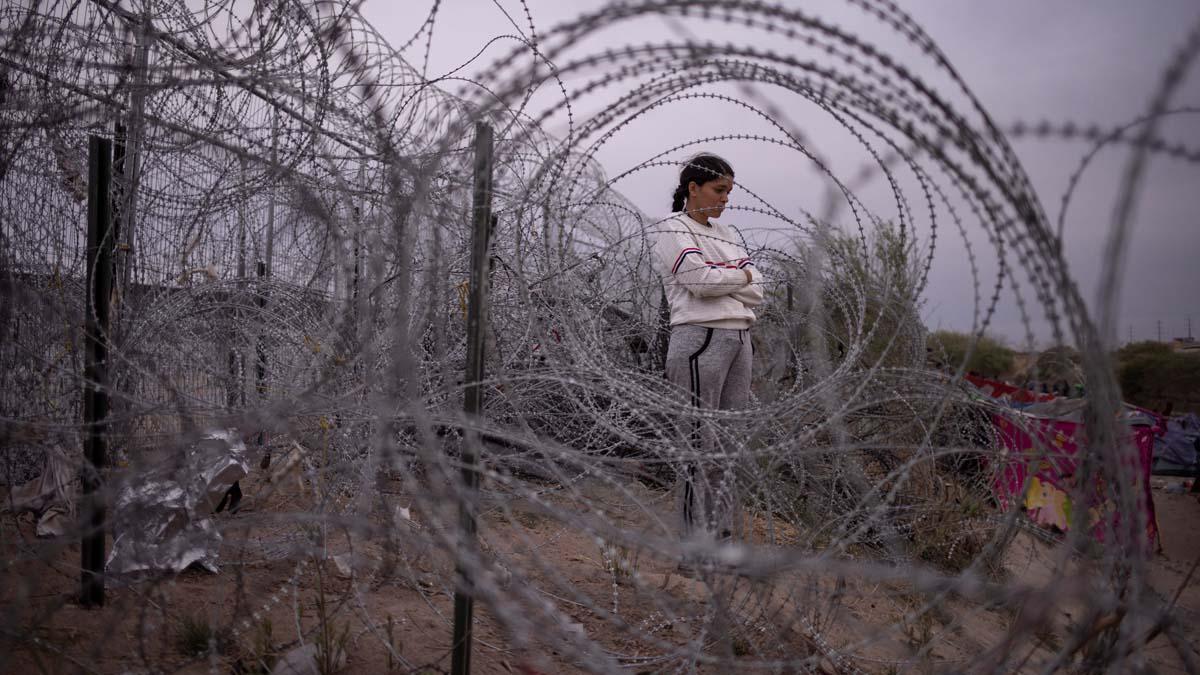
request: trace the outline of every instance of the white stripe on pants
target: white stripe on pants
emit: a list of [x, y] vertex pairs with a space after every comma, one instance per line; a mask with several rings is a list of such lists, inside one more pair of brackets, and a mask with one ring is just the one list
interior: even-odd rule
[[[748, 404], [751, 378], [752, 348], [749, 330], [710, 328], [684, 324], [672, 327], [666, 362], [667, 378], [688, 393], [692, 406], [701, 409], [733, 410], [744, 408]], [[683, 537], [701, 534], [724, 537], [735, 534], [736, 513], [735, 472], [731, 470], [737, 446], [721, 439], [736, 430], [716, 428], [711, 420], [697, 420], [686, 440], [688, 454], [697, 459], [685, 462], [679, 469], [679, 496]]]

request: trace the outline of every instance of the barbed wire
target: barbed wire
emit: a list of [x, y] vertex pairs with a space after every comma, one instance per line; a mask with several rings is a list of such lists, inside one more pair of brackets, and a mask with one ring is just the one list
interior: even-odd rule
[[[0, 311], [5, 502], [0, 650], [15, 670], [271, 672], [296, 658], [321, 672], [441, 672], [450, 664], [452, 596], [468, 592], [479, 604], [475, 665], [487, 672], [1008, 672], [1197, 670], [1195, 605], [1178, 600], [1195, 572], [1166, 567], [1146, 543], [1145, 497], [1108, 350], [1124, 240], [1149, 155], [1193, 172], [1197, 149], [1160, 135], [1164, 117], [1195, 112], [1175, 95], [1199, 48], [1195, 33], [1173, 58], [1145, 115], [1108, 131], [1065, 123], [997, 124], [930, 36], [887, 0], [847, 1], [875, 31], [858, 35], [819, 12], [739, 0], [639, 0], [611, 3], [544, 30], [524, 1], [479, 53], [443, 76], [429, 76], [441, 2], [413, 14], [422, 23], [393, 48], [351, 2], [12, 2], [0, 9]], [[773, 278], [755, 326], [753, 406], [736, 411], [698, 409], [662, 376], [669, 330], [651, 240], [667, 219], [643, 212], [624, 192], [709, 148], [783, 152], [818, 185], [812, 206], [790, 205], [742, 181], [729, 214], [744, 247]], [[976, 337], [986, 334], [1009, 293], [1032, 345], [1035, 320], [1083, 355], [1087, 452], [1072, 459], [1031, 421], [966, 384], [967, 359], [935, 354], [920, 316], [933, 264], [951, 245], [963, 248]], [[88, 136], [114, 139], [115, 280], [106, 437], [113, 453], [101, 496], [109, 506], [109, 598], [103, 610], [78, 612], [79, 542], [86, 532], [74, 496], [83, 461], [84, 329], [88, 288]], [[1133, 150], [1105, 260], [1106, 301], [1088, 306], [1063, 261], [1063, 222], [1075, 187], [1097, 153], [1117, 144]], [[464, 415], [475, 123], [496, 129], [484, 411]], [[1007, 421], [1028, 431], [1030, 465], [1078, 462], [1073, 528], [1049, 534], [999, 492], [1014, 456], [998, 426]], [[722, 496], [736, 505], [735, 536], [723, 542], [683, 536], [676, 521], [677, 477], [723, 466]], [[602, 165], [612, 147], [661, 111], [709, 105], [751, 121], [741, 128], [638, 146], [644, 156], [624, 167]], [[1081, 141], [1086, 149], [1052, 220], [1010, 143], [1019, 139]], [[849, 173], [797, 119], [803, 109], [837, 128], [868, 163]], [[623, 31], [648, 18], [664, 18], [674, 33], [649, 44], [626, 43]], [[464, 443], [478, 443], [480, 491], [463, 484]], [[477, 517], [477, 546], [460, 524], [460, 507]], [[700, 37], [715, 25], [734, 38], [723, 44]], [[1011, 497], [1021, 504], [1035, 488], [1027, 478]], [[698, 431], [717, 440], [715, 452], [692, 441]], [[1121, 517], [1086, 516], [1111, 504]], [[494, 45], [508, 51], [481, 67]], [[871, 42], [879, 29], [897, 44]]]

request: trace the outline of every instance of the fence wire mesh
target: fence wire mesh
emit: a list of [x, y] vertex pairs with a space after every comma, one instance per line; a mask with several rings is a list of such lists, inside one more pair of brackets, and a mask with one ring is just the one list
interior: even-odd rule
[[[1066, 126], [1000, 128], [921, 26], [888, 0], [847, 0], [894, 51], [822, 17], [822, 11], [735, 0], [638, 0], [609, 4], [545, 30], [525, 9], [519, 37], [490, 65], [432, 80], [399, 54], [429, 52], [440, 3], [406, 44], [390, 45], [351, 2], [12, 1], [0, 8], [0, 372], [0, 433], [7, 512], [0, 524], [0, 654], [9, 672], [285, 672], [442, 672], [448, 669], [454, 591], [476, 598], [476, 672], [1197, 672], [1197, 616], [1189, 569], [1165, 564], [1146, 541], [1145, 499], [1109, 356], [1123, 252], [1147, 161], [1164, 154], [1177, 172], [1195, 172], [1196, 151], [1157, 137], [1200, 47], [1200, 25], [1176, 53], [1142, 119], [1112, 132]], [[746, 232], [747, 248], [772, 280], [755, 326], [753, 404], [740, 412], [697, 409], [662, 375], [669, 329], [649, 237], [664, 219], [638, 209], [621, 187], [677, 167], [701, 149], [775, 151], [827, 192], [812, 208], [774, 202], [743, 183], [730, 215], [770, 223], [777, 237]], [[969, 256], [977, 336], [986, 332], [1005, 292], [1016, 298], [1025, 325], [1044, 320], [1058, 342], [1079, 348], [1088, 385], [1074, 527], [1051, 534], [995, 496], [1010, 455], [993, 424], [1010, 410], [964, 384], [965, 361], [936, 366], [920, 310], [939, 241], [957, 238]], [[83, 514], [76, 495], [83, 459], [86, 320], [89, 135], [113, 138], [113, 282], [102, 499], [108, 506], [106, 606], [86, 611], [78, 605]], [[1114, 204], [1101, 303], [1086, 304], [1062, 257], [1060, 233], [1010, 143], [1026, 136], [1128, 147], [1130, 160]], [[495, 128], [492, 246], [482, 415], [462, 414], [471, 239], [472, 127], [481, 120]], [[717, 104], [766, 125], [649, 149], [635, 166], [603, 167], [598, 158], [631, 127], [661, 111], [703, 104]], [[736, 514], [730, 539], [681, 536], [678, 477], [715, 472]], [[855, 141], [872, 163], [853, 173], [837, 171], [797, 121], [800, 102]], [[613, 42], [627, 24], [656, 17], [674, 29], [656, 43]], [[479, 493], [463, 489], [462, 443], [473, 443], [483, 475]], [[1035, 436], [1034, 462], [1058, 462], [1061, 444]], [[737, 42], [709, 42], [691, 31], [738, 26]], [[478, 517], [477, 541], [463, 535], [460, 507]], [[887, 196], [884, 211], [862, 194], [875, 188]]]

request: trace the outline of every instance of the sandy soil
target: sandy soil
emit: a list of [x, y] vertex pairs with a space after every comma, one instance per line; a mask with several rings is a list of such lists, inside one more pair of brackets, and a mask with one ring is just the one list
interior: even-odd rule
[[[196, 571], [109, 588], [107, 607], [89, 611], [76, 605], [79, 551], [77, 544], [34, 539], [32, 520], [7, 517], [0, 523], [0, 558], [6, 562], [0, 582], [1, 672], [124, 672], [254, 672], [254, 654], [275, 654], [320, 637], [320, 624], [344, 633], [348, 661], [343, 673], [444, 672], [449, 666], [454, 571], [440, 553], [414, 546], [389, 557], [380, 543], [332, 532], [324, 542], [329, 556], [354, 550], [354, 578], [343, 578], [333, 561], [312, 556], [312, 541], [293, 519], [274, 516], [302, 511], [304, 495], [285, 491], [219, 520], [229, 541], [219, 576]], [[482, 547], [502, 564], [493, 568], [509, 597], [522, 597], [521, 618], [555, 620], [624, 657], [630, 672], [659, 672], [662, 662], [635, 660], [660, 655], [700, 639], [714, 600], [721, 599], [736, 618], [725, 640], [708, 641], [707, 653], [723, 650], [757, 660], [810, 658], [809, 664], [820, 672], [960, 671], [1019, 652], [1029, 654], [1032, 664], [1061, 650], [1073, 618], [1070, 603], [1045, 609], [1028, 633], [1003, 641], [1018, 613], [950, 596], [933, 603], [902, 581], [881, 582], [799, 571], [781, 573], [769, 583], [744, 580], [708, 581], [686, 578], [664, 560], [610, 546], [607, 557], [594, 532], [564, 524], [556, 513], [583, 515], [580, 497], [604, 509], [605, 519], [654, 537], [664, 534], [660, 522], [672, 523], [670, 495], [638, 484], [621, 493], [600, 485], [579, 486], [577, 493], [547, 490], [542, 508], [492, 499], [481, 524]], [[1183, 583], [1200, 552], [1200, 503], [1192, 496], [1159, 492], [1155, 494], [1163, 547], [1148, 569], [1151, 588], [1168, 600], [1179, 592], [1177, 615], [1181, 630], [1192, 645], [1200, 644], [1200, 594], [1195, 577]], [[514, 610], [512, 603], [495, 606], [484, 597], [478, 601], [474, 673], [578, 673], [571, 643], [551, 634], [508, 635], [491, 612]], [[1004, 560], [1007, 578], [1026, 584], [1053, 583], [1054, 549], [1022, 534]], [[185, 618], [202, 618], [224, 634], [219, 655], [195, 657], [184, 654]], [[1146, 653], [1160, 672], [1186, 672], [1166, 634], [1152, 639]], [[752, 541], [765, 542], [768, 528], [760, 519], [750, 523]], [[252, 479], [244, 486], [250, 496], [261, 489]], [[390, 571], [377, 569], [380, 559], [396, 563]], [[776, 529], [777, 542], [787, 546], [788, 533]], [[417, 512], [410, 527], [423, 528]], [[396, 506], [409, 505], [396, 493]], [[701, 665], [698, 672], [721, 672]]]

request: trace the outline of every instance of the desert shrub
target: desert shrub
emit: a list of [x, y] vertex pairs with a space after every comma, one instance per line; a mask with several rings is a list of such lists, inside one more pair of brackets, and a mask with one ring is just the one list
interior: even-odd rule
[[[997, 339], [986, 335], [980, 336], [945, 330], [941, 330], [930, 334], [928, 341], [934, 361], [956, 368], [966, 360], [966, 371], [977, 373], [985, 377], [998, 378], [1012, 372], [1015, 360], [1015, 352], [1005, 346]], [[970, 358], [967, 358], [968, 349], [972, 347]]]
[[1059, 345], [1046, 350], [1039, 354], [1036, 363], [1036, 378], [1042, 381], [1056, 383], [1062, 381], [1073, 385], [1081, 382], [1082, 374], [1080, 369], [1081, 357], [1078, 351], [1071, 346]]
[[893, 224], [885, 223], [872, 232], [865, 243], [856, 236], [841, 234], [835, 235], [828, 244], [828, 260], [824, 302], [832, 341], [829, 352], [833, 356], [850, 345], [861, 343], [863, 348], [855, 365], [873, 367], [908, 367], [919, 364], [924, 355], [925, 341], [919, 318], [920, 304], [919, 293], [921, 256], [910, 234], [906, 236]]
[[1117, 353], [1118, 358], [1117, 373], [1124, 400], [1134, 404], [1159, 410], [1171, 402], [1177, 411], [1200, 411], [1200, 357], [1173, 352], [1167, 346], [1156, 343], [1135, 343], [1124, 348]]

